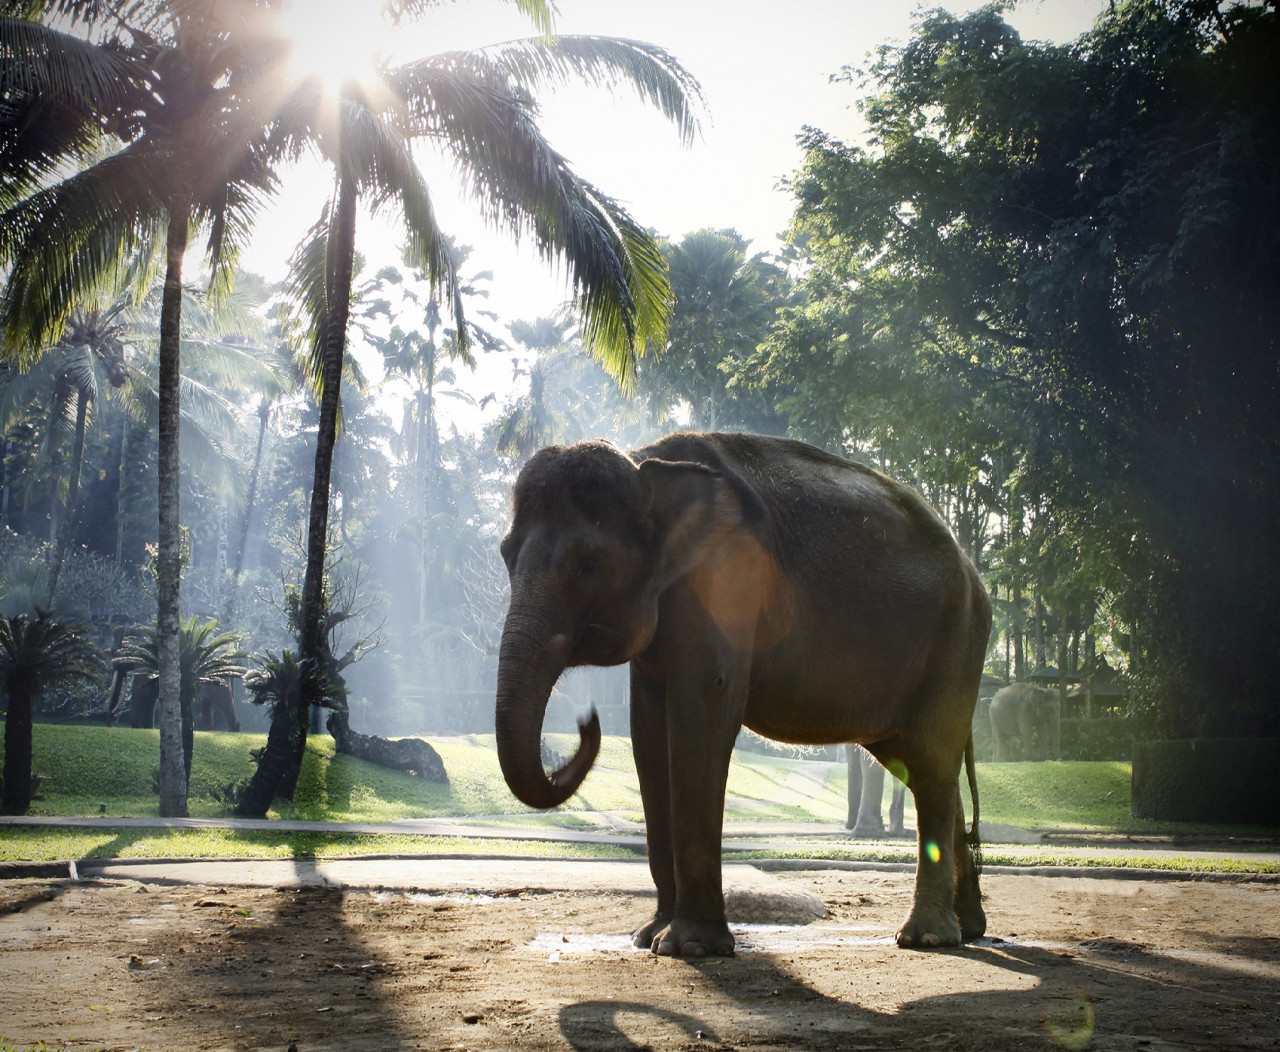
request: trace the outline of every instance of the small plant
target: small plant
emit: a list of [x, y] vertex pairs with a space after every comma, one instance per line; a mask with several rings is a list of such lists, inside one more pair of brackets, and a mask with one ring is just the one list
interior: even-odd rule
[[[236, 648], [236, 636], [232, 633], [216, 634], [218, 622], [211, 620], [199, 624], [195, 614], [179, 625], [180, 683], [179, 693], [185, 766], [189, 781], [194, 737], [194, 706], [202, 683], [219, 681], [242, 676], [245, 672], [240, 662], [244, 655]], [[151, 679], [159, 677], [158, 633], [153, 627], [143, 627], [138, 635], [126, 638], [114, 660], [115, 665]]]
[[51, 687], [76, 683], [95, 684], [106, 666], [102, 656], [86, 636], [86, 629], [54, 619], [47, 611], [37, 609], [35, 615], [0, 616], [0, 688], [9, 699], [5, 728], [5, 757], [3, 787], [3, 809], [5, 814], [23, 814], [29, 809], [34, 789], [32, 770], [32, 726], [34, 701], [41, 692]]

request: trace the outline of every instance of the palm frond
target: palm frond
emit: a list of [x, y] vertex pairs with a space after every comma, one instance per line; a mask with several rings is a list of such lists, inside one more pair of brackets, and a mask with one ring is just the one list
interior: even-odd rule
[[290, 306], [285, 328], [292, 341], [303, 350], [304, 373], [306, 381], [318, 400], [322, 392], [323, 380], [322, 340], [324, 321], [327, 316], [327, 271], [331, 208], [326, 204], [319, 219], [307, 232], [290, 262], [286, 292]]
[[653, 106], [675, 125], [683, 143], [690, 146], [697, 136], [705, 109], [700, 83], [665, 49], [642, 41], [587, 35], [560, 35], [548, 39], [512, 41], [475, 50], [467, 54], [470, 61], [491, 61], [507, 72], [525, 89], [582, 81], [615, 91], [625, 89], [633, 91], [641, 100]]
[[407, 232], [405, 255], [410, 264], [423, 270], [434, 294], [447, 298], [450, 303], [462, 348], [465, 352], [467, 341], [463, 304], [457, 278], [451, 240], [439, 228], [429, 189], [416, 164], [407, 143], [390, 124], [357, 100], [343, 100], [342, 156], [336, 160], [349, 171], [363, 195], [370, 199], [375, 208], [395, 204], [403, 215]]
[[101, 113], [137, 100], [133, 83], [139, 71], [128, 55], [118, 48], [99, 46], [83, 38], [34, 21], [0, 15], [0, 90], [6, 98], [14, 96], [44, 96], [78, 112]]
[[39, 691], [48, 687], [86, 683], [94, 684], [106, 666], [101, 655], [90, 641], [90, 629], [55, 619], [49, 612], [37, 609], [34, 615], [20, 614], [10, 617], [0, 617], [0, 689], [7, 691], [10, 680], [23, 677]]
[[0, 331], [7, 333], [7, 351], [23, 359], [59, 337], [66, 318], [75, 306], [118, 286], [133, 257], [144, 248], [165, 215], [163, 205], [150, 176], [155, 171], [154, 159], [142, 156], [146, 151], [128, 149], [21, 201], [0, 214], [0, 259], [11, 262], [11, 271], [0, 302]]
[[519, 238], [531, 236], [544, 259], [566, 262], [575, 298], [584, 315], [583, 341], [619, 382], [628, 387], [634, 382], [634, 360], [648, 342], [660, 341], [672, 309], [664, 259], [646, 232], [620, 206], [577, 175], [537, 128], [527, 99], [467, 64], [452, 69], [419, 63], [408, 80], [415, 118], [441, 138], [455, 157], [465, 190], [477, 201], [486, 220]]
[[[554, 20], [557, 12], [554, 0], [504, 0], [515, 6], [531, 23], [538, 32], [548, 36], [554, 33]], [[419, 17], [427, 11], [441, 7], [450, 0], [384, 0], [382, 6], [384, 11], [394, 23], [398, 23], [403, 20]]]

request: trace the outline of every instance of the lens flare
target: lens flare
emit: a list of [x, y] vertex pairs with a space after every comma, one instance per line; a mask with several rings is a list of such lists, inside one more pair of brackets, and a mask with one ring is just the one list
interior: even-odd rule
[[930, 861], [936, 863], [940, 861], [941, 857], [941, 852], [937, 843], [930, 841], [925, 844], [925, 852]]
[[1093, 1005], [1087, 995], [1080, 991], [1067, 1003], [1056, 1008], [1047, 1015], [1044, 1021], [1045, 1034], [1056, 1047], [1072, 1052], [1079, 1052], [1090, 1044], [1095, 1030], [1095, 1017]]

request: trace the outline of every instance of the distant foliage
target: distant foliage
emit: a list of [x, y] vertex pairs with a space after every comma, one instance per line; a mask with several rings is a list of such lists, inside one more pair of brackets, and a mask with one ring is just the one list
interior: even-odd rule
[[906, 45], [881, 47], [869, 69], [845, 73], [862, 91], [870, 143], [856, 147], [816, 128], [805, 131], [805, 165], [790, 183], [798, 202], [793, 237], [813, 258], [802, 285], [808, 300], [786, 312], [757, 363], [763, 375], [790, 374], [797, 384], [783, 404], [794, 433], [858, 456], [921, 487], [946, 516], [993, 585], [1000, 633], [1010, 640], [1002, 676], [1026, 675], [1045, 663], [1087, 674], [1099, 649], [1132, 675], [1138, 709], [1169, 733], [1280, 733], [1280, 646], [1280, 372], [1280, 196], [1280, 82], [1272, 69], [1280, 47], [1280, 19], [1274, 4], [1208, 4], [1198, 0], [1118, 0], [1078, 41], [1060, 46], [1024, 41], [992, 4], [959, 18], [940, 10], [924, 13]]

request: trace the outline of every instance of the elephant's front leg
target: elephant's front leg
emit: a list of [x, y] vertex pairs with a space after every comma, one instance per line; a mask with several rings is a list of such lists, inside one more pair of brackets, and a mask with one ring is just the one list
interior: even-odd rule
[[662, 682], [643, 672], [633, 662], [631, 669], [630, 711], [633, 754], [636, 764], [645, 818], [648, 862], [657, 893], [657, 904], [653, 917], [632, 934], [633, 946], [650, 949], [657, 933], [666, 929], [675, 914], [676, 886], [672, 824], [665, 688]]
[[669, 924], [655, 935], [652, 948], [660, 955], [685, 956], [733, 955], [735, 943], [725, 917], [721, 868], [721, 843], [727, 774], [745, 706], [749, 667], [743, 655], [718, 652], [708, 657], [695, 657], [683, 666], [684, 674], [669, 681], [667, 692], [668, 749], [670, 758], [670, 802], [676, 890], [674, 914]]

